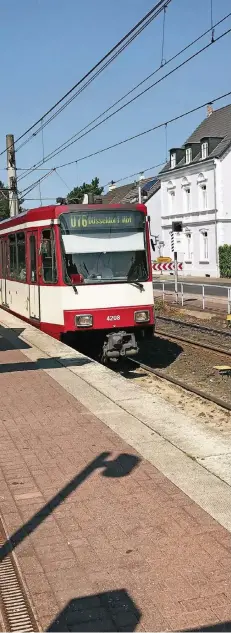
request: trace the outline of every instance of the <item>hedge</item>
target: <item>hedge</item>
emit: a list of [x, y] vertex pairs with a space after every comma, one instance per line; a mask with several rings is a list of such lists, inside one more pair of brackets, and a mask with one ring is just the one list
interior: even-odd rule
[[226, 244], [224, 245], [219, 247], [219, 258], [220, 276], [224, 278], [231, 278], [231, 245]]

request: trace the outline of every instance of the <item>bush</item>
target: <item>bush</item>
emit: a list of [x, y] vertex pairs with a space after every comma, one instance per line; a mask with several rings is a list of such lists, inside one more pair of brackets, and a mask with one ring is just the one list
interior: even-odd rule
[[219, 261], [220, 273], [221, 277], [226, 278], [231, 278], [231, 245], [226, 244], [224, 245], [219, 247]]

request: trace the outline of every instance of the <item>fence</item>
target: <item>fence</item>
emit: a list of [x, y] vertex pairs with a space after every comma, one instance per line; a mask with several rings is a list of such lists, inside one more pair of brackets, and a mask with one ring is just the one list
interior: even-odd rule
[[[224, 291], [224, 295], [216, 295], [218, 301], [223, 298], [227, 300], [227, 313], [230, 314], [231, 312], [231, 287], [220, 285], [210, 284], [197, 284], [190, 282], [178, 282], [178, 287], [180, 287], [180, 292], [174, 291], [176, 304], [177, 303], [180, 295], [182, 308], [184, 305], [184, 287], [188, 286], [192, 286], [195, 288], [200, 289], [200, 293], [190, 293], [196, 300], [201, 298], [202, 305], [202, 309], [205, 310], [205, 303], [207, 297], [207, 300], [209, 296], [214, 300], [215, 295], [211, 294], [211, 289], [215, 288], [219, 288], [220, 290]], [[163, 281], [161, 282], [155, 282], [162, 286], [162, 291], [163, 303], [165, 300], [165, 296], [167, 292], [170, 292], [166, 289], [166, 285], [175, 285], [175, 281]], [[206, 298], [206, 288], [210, 288], [210, 293], [208, 293]], [[225, 298], [227, 294], [227, 299]]]

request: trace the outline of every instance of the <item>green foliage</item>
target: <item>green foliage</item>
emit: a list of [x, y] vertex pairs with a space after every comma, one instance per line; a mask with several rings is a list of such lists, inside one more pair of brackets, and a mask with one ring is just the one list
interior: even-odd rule
[[224, 245], [219, 247], [219, 259], [220, 273], [221, 277], [226, 278], [231, 278], [231, 245], [226, 244]]
[[92, 181], [91, 183], [85, 183], [85, 182], [79, 187], [75, 187], [67, 196], [67, 202], [70, 204], [80, 204], [83, 202], [84, 194], [88, 193], [92, 193], [97, 196], [101, 195], [103, 191], [103, 186], [102, 188], [99, 184], [99, 178], [95, 177]]
[[6, 189], [2, 181], [0, 181], [0, 220], [5, 219], [3, 218], [9, 217], [9, 197], [7, 187]]

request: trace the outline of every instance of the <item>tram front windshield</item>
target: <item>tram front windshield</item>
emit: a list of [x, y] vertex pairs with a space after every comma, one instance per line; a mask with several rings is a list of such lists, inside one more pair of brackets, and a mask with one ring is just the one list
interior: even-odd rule
[[145, 281], [148, 277], [148, 270], [146, 248], [145, 225], [145, 215], [139, 211], [112, 211], [106, 210], [81, 212], [83, 210], [62, 214], [60, 218], [60, 226], [66, 283], [70, 283], [72, 275], [80, 275], [84, 283], [100, 283], [105, 282], [110, 283], [121, 281]]

